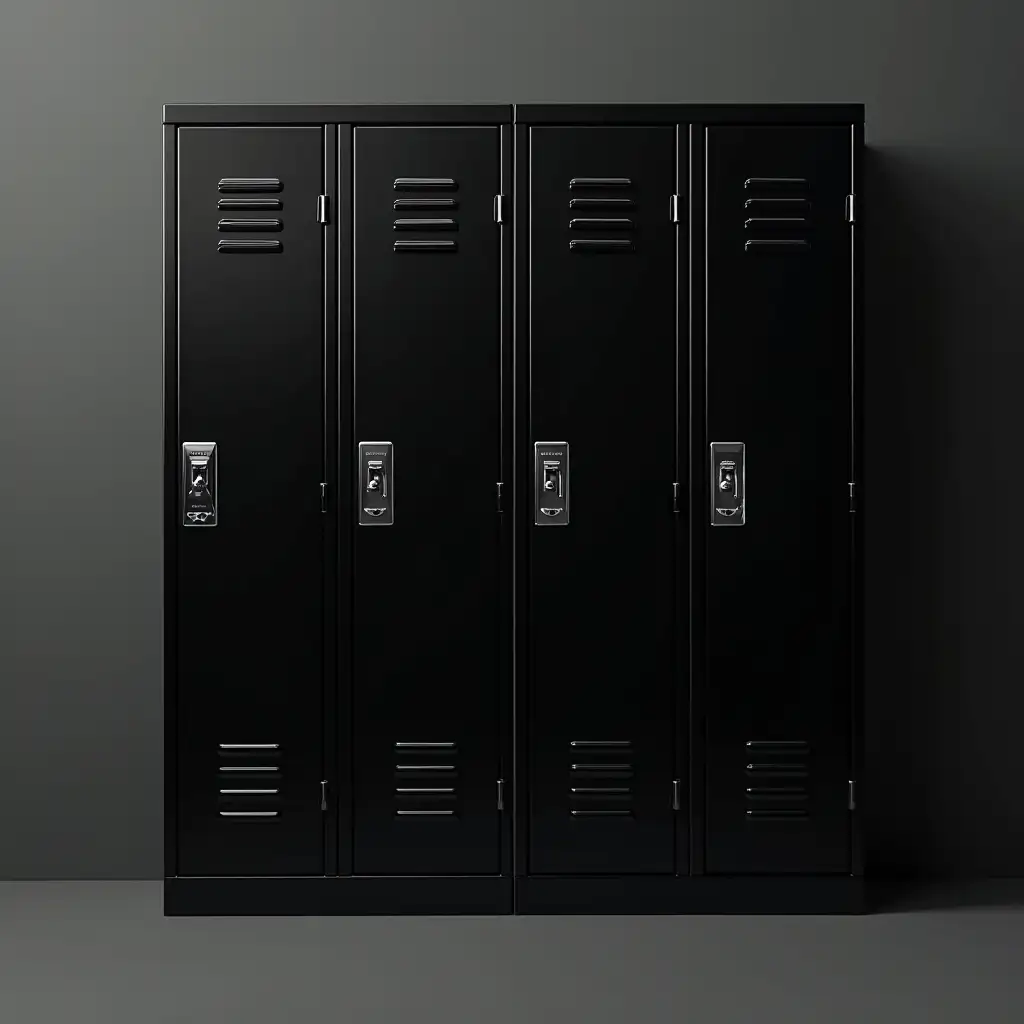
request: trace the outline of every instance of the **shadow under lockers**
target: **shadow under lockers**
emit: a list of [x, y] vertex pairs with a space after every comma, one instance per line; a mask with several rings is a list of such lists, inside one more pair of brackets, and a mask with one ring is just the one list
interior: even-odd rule
[[167, 913], [617, 912], [857, 909], [862, 879], [856, 783], [860, 768], [858, 533], [859, 232], [856, 192], [863, 116], [860, 107], [168, 107], [165, 113]]

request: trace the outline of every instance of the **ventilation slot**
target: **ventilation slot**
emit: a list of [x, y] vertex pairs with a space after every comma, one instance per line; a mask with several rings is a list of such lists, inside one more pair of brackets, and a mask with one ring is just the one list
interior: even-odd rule
[[573, 177], [568, 184], [571, 190], [594, 188], [626, 188], [632, 185], [631, 179], [624, 177]]
[[394, 190], [457, 190], [457, 181], [451, 178], [402, 177], [394, 180]]
[[625, 252], [633, 250], [633, 241], [625, 239], [573, 239], [568, 243], [571, 250], [595, 252]]
[[746, 241], [744, 248], [744, 252], [802, 252], [810, 249], [810, 243], [804, 239], [751, 239]]
[[572, 218], [569, 224], [570, 230], [586, 230], [590, 229], [613, 230], [631, 230], [634, 225], [632, 220], [627, 218], [595, 217], [591, 218]]
[[245, 199], [219, 199], [218, 204], [218, 209], [225, 210], [279, 210], [283, 207], [280, 199], [243, 198]]
[[586, 198], [579, 197], [570, 199], [569, 204], [570, 210], [593, 209], [623, 210], [632, 208], [635, 204], [633, 199], [625, 198], [596, 198], [590, 197]]
[[433, 818], [456, 817], [458, 806], [458, 749], [455, 741], [395, 741], [393, 748], [395, 757], [394, 774], [394, 812], [396, 817], [409, 818]]
[[570, 759], [569, 812], [574, 818], [599, 817], [632, 817], [632, 790], [630, 781], [633, 775], [632, 745], [630, 740], [574, 740], [570, 742]]
[[747, 778], [745, 793], [747, 819], [753, 821], [788, 821], [806, 819], [809, 815], [806, 807], [809, 797], [807, 782], [810, 772], [809, 767], [810, 747], [804, 740], [751, 740], [746, 743], [746, 760], [745, 771]]
[[399, 252], [405, 251], [410, 252], [457, 251], [456, 241], [448, 240], [401, 240], [394, 242], [394, 251]]
[[284, 223], [279, 219], [261, 219], [251, 218], [239, 219], [233, 218], [231, 219], [219, 219], [218, 224], [219, 231], [281, 231]]
[[281, 770], [280, 744], [268, 742], [245, 743], [226, 742], [218, 744], [218, 764], [217, 781], [218, 813], [220, 817], [237, 820], [264, 820], [280, 817], [279, 805]]
[[746, 220], [744, 226], [747, 231], [779, 228], [796, 230], [807, 224], [807, 219], [803, 217], [753, 217]]
[[745, 180], [744, 188], [750, 190], [759, 190], [764, 189], [769, 190], [780, 189], [784, 190], [795, 189], [806, 189], [808, 183], [805, 178], [795, 177], [753, 177]]
[[[753, 177], [745, 180], [744, 188], [748, 195], [743, 204], [745, 241], [744, 252], [755, 254], [799, 254], [808, 252], [811, 246], [808, 237], [811, 225], [809, 215], [810, 203], [806, 194], [808, 190], [808, 179], [797, 177]], [[760, 195], [748, 196], [751, 191]]]
[[394, 231], [416, 231], [457, 230], [457, 225], [455, 220], [451, 218], [399, 218], [394, 221]]
[[[632, 238], [624, 237], [619, 232], [631, 232], [636, 227], [634, 220], [628, 217], [610, 216], [570, 217], [568, 227], [572, 236], [569, 241], [569, 250], [592, 253], [620, 253], [633, 251], [634, 245]], [[621, 210], [634, 207], [634, 199], [598, 195], [584, 198], [569, 198], [569, 209], [573, 212], [581, 212], [581, 208], [591, 209]], [[628, 178], [577, 177], [570, 180], [569, 190], [616, 190], [632, 187], [632, 181]], [[614, 237], [608, 237], [609, 231]]]
[[278, 240], [262, 240], [220, 239], [217, 248], [218, 252], [240, 254], [256, 254], [278, 252], [283, 250], [282, 242]]
[[282, 191], [283, 185], [279, 178], [224, 178], [219, 181], [218, 188], [221, 193], [274, 193]]
[[809, 213], [811, 206], [809, 200], [798, 198], [751, 198], [744, 201], [744, 210], [749, 216], [760, 215], [775, 217], [780, 216], [789, 216]]
[[441, 208], [454, 209], [458, 207], [458, 203], [455, 199], [447, 198], [430, 198], [425, 197], [414, 199], [395, 199], [392, 206], [395, 210], [418, 209], [434, 209]]

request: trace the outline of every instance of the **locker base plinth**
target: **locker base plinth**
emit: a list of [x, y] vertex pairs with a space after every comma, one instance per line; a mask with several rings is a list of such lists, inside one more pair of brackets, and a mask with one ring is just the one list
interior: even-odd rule
[[513, 907], [512, 878], [485, 876], [397, 877], [354, 876], [350, 877], [174, 877], [164, 879], [164, 916], [282, 916], [511, 914]]
[[863, 877], [833, 876], [565, 877], [517, 877], [515, 888], [515, 913], [522, 914], [856, 914], [865, 911], [865, 883]]

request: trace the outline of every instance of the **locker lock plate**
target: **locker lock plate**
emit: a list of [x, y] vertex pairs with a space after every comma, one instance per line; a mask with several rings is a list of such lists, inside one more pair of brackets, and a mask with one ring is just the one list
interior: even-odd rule
[[539, 442], [535, 443], [535, 478], [534, 482], [535, 526], [563, 526], [569, 524], [569, 446], [567, 442]]
[[357, 482], [358, 524], [362, 526], [393, 526], [394, 512], [393, 446], [389, 441], [373, 442], [365, 441], [358, 444], [358, 469], [359, 477]]
[[710, 487], [711, 495], [711, 526], [740, 526], [745, 524], [745, 444], [741, 442], [712, 442], [711, 447]]
[[182, 444], [182, 478], [181, 482], [182, 504], [182, 526], [217, 526], [217, 444], [212, 442], [187, 442]]

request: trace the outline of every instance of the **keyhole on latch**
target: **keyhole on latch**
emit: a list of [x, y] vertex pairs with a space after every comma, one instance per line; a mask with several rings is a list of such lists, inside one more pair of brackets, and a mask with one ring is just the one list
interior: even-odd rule
[[550, 492], [556, 492], [558, 497], [562, 497], [562, 484], [560, 462], [556, 461], [545, 461], [543, 465], [543, 490]]

